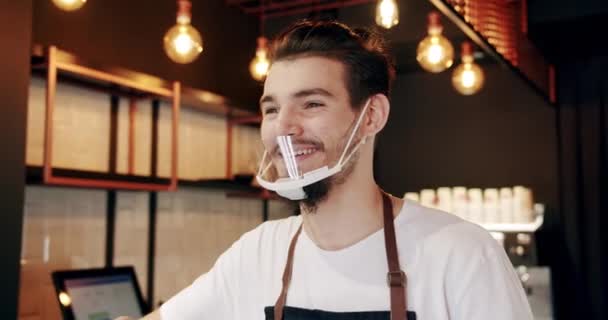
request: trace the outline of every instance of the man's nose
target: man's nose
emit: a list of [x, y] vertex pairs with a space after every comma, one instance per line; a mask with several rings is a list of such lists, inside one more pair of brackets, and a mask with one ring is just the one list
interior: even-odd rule
[[302, 127], [300, 119], [296, 112], [288, 110], [290, 108], [284, 108], [279, 112], [278, 123], [278, 135], [285, 135], [298, 136], [302, 134]]

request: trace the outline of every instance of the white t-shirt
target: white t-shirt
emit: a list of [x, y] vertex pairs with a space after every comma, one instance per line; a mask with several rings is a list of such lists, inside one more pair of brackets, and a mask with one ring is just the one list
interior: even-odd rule
[[[400, 264], [408, 278], [407, 294], [409, 311], [415, 311], [418, 320], [458, 319], [463, 320], [532, 320], [532, 314], [520, 281], [502, 247], [483, 229], [456, 216], [406, 201], [400, 213], [394, 220]], [[264, 307], [274, 306], [282, 287], [281, 279], [286, 261], [289, 243], [303, 220], [299, 216], [265, 223], [244, 235], [220, 256], [213, 268], [164, 304], [160, 309], [162, 320], [169, 320], [264, 319]], [[390, 297], [386, 274], [388, 270], [383, 229], [342, 250], [328, 251], [318, 248], [303, 230], [295, 248], [292, 280], [287, 297], [287, 306], [336, 312], [357, 311], [386, 311], [390, 309]]]

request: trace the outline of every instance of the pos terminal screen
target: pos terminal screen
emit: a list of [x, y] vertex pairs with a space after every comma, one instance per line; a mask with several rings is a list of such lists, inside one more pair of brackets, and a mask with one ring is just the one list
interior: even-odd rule
[[144, 316], [143, 302], [132, 267], [123, 268], [79, 270], [52, 273], [60, 305], [65, 319], [84, 320], [112, 320], [120, 316], [128, 316], [136, 319]]

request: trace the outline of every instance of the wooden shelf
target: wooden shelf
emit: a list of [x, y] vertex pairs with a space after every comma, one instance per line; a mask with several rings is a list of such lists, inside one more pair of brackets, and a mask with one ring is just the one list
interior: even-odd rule
[[224, 189], [244, 194], [247, 193], [251, 194], [263, 192], [261, 188], [253, 186], [249, 183], [244, 182], [239, 180], [221, 179], [215, 179], [191, 180], [187, 180], [179, 179], [178, 186], [198, 188], [205, 188]]
[[[89, 188], [153, 191], [174, 190], [178, 185], [177, 169], [179, 121], [180, 108], [182, 104], [201, 111], [222, 115], [228, 119], [227, 133], [228, 137], [227, 150], [227, 177], [232, 176], [231, 172], [232, 128], [233, 124], [255, 124], [260, 121], [258, 114], [237, 108], [227, 98], [204, 90], [184, 87], [177, 81], [170, 82], [154, 76], [118, 67], [111, 67], [91, 62], [52, 46], [34, 45], [31, 56], [32, 74], [46, 76], [45, 130], [43, 148], [43, 164], [41, 172], [33, 169], [26, 175], [28, 183], [44, 183], [50, 185], [60, 185]], [[130, 97], [129, 140], [134, 136], [135, 108], [137, 98], [152, 98], [157, 110], [161, 100], [171, 101], [171, 177], [168, 179], [111, 173], [56, 169], [51, 168], [50, 160], [53, 152], [53, 116], [56, 90], [58, 81], [81, 85], [90, 89]], [[182, 181], [181, 184], [199, 186], [213, 186], [226, 185], [226, 182], [209, 181]], [[109, 159], [115, 159], [117, 128], [115, 125], [111, 130], [110, 137], [112, 147]], [[158, 114], [153, 122], [153, 133], [152, 144], [154, 150], [158, 145]], [[129, 143], [128, 157], [131, 165], [135, 148], [134, 143]], [[153, 152], [151, 166], [155, 168], [157, 154]]]
[[[250, 185], [251, 179], [238, 178], [233, 180], [225, 179], [206, 179], [198, 180], [178, 179], [178, 186], [195, 188], [218, 189], [231, 190], [230, 196], [264, 198], [264, 189]], [[56, 175], [74, 178], [110, 180], [141, 183], [154, 183], [165, 184], [169, 182], [168, 178], [109, 173], [92, 171], [57, 168], [52, 169]], [[42, 174], [43, 171], [41, 166], [26, 166], [26, 185], [39, 185], [54, 186], [43, 183]], [[274, 196], [265, 196], [269, 198], [274, 198]]]
[[[57, 61], [75, 68], [92, 70], [119, 78], [124, 85], [119, 85], [105, 81], [100, 81], [84, 75], [66, 70], [57, 75], [59, 82], [69, 83], [108, 93], [141, 98], [150, 96], [149, 88], [158, 88], [159, 93], [165, 91], [170, 92], [172, 86], [171, 82], [161, 78], [140, 72], [118, 67], [105, 65], [86, 60], [66, 51], [57, 49]], [[182, 107], [189, 108], [218, 115], [230, 116], [234, 118], [240, 118], [257, 116], [257, 114], [246, 109], [238, 106], [228, 98], [209, 91], [181, 85], [181, 93]], [[45, 76], [48, 65], [48, 47], [36, 43], [32, 48], [31, 62], [33, 74], [37, 76]], [[159, 94], [157, 98], [163, 95]]]
[[[80, 170], [57, 168], [53, 168], [53, 172], [58, 176], [74, 178], [108, 180], [112, 180], [125, 182], [148, 183], [162, 183], [167, 184], [170, 180], [167, 178], [157, 178], [146, 176], [131, 175], [93, 171]], [[30, 185], [43, 185], [43, 168], [40, 166], [26, 166], [26, 183]]]

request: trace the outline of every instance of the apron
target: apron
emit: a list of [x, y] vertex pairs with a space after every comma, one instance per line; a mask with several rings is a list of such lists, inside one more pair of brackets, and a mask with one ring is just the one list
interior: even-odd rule
[[382, 192], [383, 202], [384, 229], [386, 253], [389, 269], [387, 276], [387, 284], [390, 288], [390, 311], [337, 312], [331, 312], [319, 310], [311, 310], [293, 307], [285, 306], [287, 293], [291, 279], [293, 264], [293, 257], [296, 243], [302, 230], [302, 224], [299, 228], [291, 241], [289, 248], [288, 257], [285, 267], [282, 280], [283, 285], [281, 293], [276, 302], [275, 307], [265, 307], [265, 320], [316, 320], [320, 319], [327, 320], [416, 320], [416, 313], [409, 311], [406, 312], [407, 308], [406, 286], [407, 278], [404, 272], [400, 269], [398, 257], [393, 218], [393, 209], [391, 201], [388, 195]]

